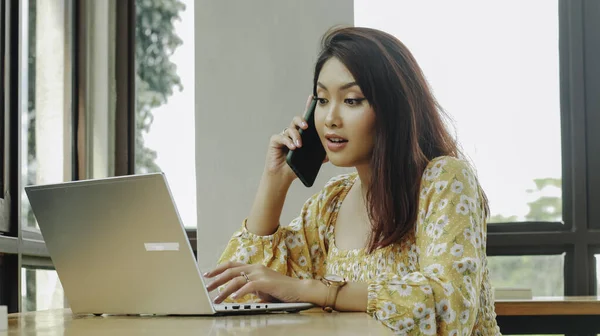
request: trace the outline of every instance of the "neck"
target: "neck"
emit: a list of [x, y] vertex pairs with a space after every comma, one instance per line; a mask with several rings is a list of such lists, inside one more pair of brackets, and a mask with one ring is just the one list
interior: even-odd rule
[[359, 177], [361, 190], [361, 194], [366, 201], [367, 190], [368, 192], [371, 182], [371, 170], [369, 164], [367, 163], [356, 167], [357, 172]]

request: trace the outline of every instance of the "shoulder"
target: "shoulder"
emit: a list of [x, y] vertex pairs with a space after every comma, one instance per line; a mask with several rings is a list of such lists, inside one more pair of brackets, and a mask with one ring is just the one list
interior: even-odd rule
[[312, 202], [316, 201], [321, 207], [325, 207], [344, 193], [348, 191], [357, 177], [357, 173], [348, 173], [335, 176], [329, 179], [325, 184], [322, 189], [318, 192], [312, 197]]
[[422, 180], [422, 184], [425, 185], [454, 178], [460, 181], [463, 181], [471, 183], [475, 183], [475, 174], [472, 166], [467, 160], [449, 156], [440, 156], [430, 161], [423, 173]]
[[324, 197], [336, 196], [343, 192], [347, 191], [350, 188], [357, 177], [357, 173], [346, 173], [348, 174], [343, 174], [335, 176], [328, 180], [328, 181], [321, 190], [320, 195]]

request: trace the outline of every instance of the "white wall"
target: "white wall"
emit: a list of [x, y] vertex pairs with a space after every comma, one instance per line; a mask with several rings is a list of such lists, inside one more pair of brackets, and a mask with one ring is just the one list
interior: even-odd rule
[[[227, 242], [249, 212], [262, 171], [269, 137], [285, 128], [294, 116], [302, 113], [307, 96], [311, 93], [313, 69], [321, 36], [331, 26], [340, 24], [353, 25], [353, 0], [284, 0], [222, 1], [202, 0], [195, 3], [196, 155], [198, 201], [198, 260], [202, 270], [213, 267]], [[314, 186], [308, 190], [297, 180], [289, 193], [282, 217], [282, 223], [287, 223], [298, 214], [304, 201], [321, 188], [327, 179], [342, 172], [328, 164], [322, 170]]]

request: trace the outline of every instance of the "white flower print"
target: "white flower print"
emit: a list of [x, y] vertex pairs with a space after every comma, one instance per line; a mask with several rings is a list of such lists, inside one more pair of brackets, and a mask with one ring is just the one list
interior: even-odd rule
[[427, 197], [429, 190], [427, 187], [423, 187], [421, 188], [420, 197], [421, 199], [425, 199]]
[[463, 245], [459, 244], [455, 244], [451, 249], [451, 254], [456, 257], [460, 257], [462, 256], [464, 252], [464, 248]]
[[423, 285], [425, 286], [421, 286], [421, 291], [422, 289], [423, 293], [427, 295], [431, 295], [433, 293], [432, 289], [430, 285]]
[[463, 282], [468, 286], [472, 286], [472, 281], [471, 277], [468, 276], [464, 276], [463, 278]]
[[375, 315], [376, 315], [377, 320], [383, 321], [388, 319], [390, 315], [387, 311], [383, 310], [380, 309], [379, 311], [378, 309]]
[[414, 303], [413, 313], [414, 317], [418, 319], [422, 319], [428, 311], [431, 313], [431, 309], [428, 309], [425, 304], [423, 303], [416, 303], [415, 305]]
[[420, 209], [419, 211], [418, 218], [418, 225], [423, 225], [425, 221], [425, 214], [426, 214], [424, 209]]
[[426, 227], [425, 231], [428, 237], [434, 237], [434, 232], [435, 224], [428, 224]]
[[441, 172], [443, 167], [446, 165], [447, 161], [446, 159], [440, 159], [433, 165], [433, 169], [437, 169], [436, 170]]
[[460, 181], [454, 181], [451, 186], [452, 193], [453, 192], [459, 194], [463, 192], [464, 187], [463, 183]]
[[319, 225], [318, 228], [318, 232], [320, 240], [323, 240], [324, 238], [325, 233], [326, 229], [326, 225]]
[[406, 333], [413, 329], [415, 324], [414, 320], [411, 318], [404, 318], [406, 319], [399, 320], [397, 323], [396, 328], [399, 332], [400, 333]]
[[403, 277], [409, 273], [409, 272], [405, 264], [403, 263], [399, 263], [397, 266], [397, 273], [401, 276]]
[[460, 315], [459, 320], [461, 324], [466, 324], [468, 322], [470, 313], [469, 310], [464, 310]]
[[434, 249], [436, 245], [435, 243], [430, 243], [432, 244], [429, 244], [426, 250], [426, 254], [429, 256], [431, 256], [433, 253]]
[[468, 215], [469, 213], [469, 207], [468, 203], [464, 202], [459, 202], [456, 206], [456, 212], [457, 214]]
[[468, 269], [468, 267], [466, 263], [462, 261], [455, 261], [453, 264], [453, 268], [458, 272], [462, 274], [463, 273], [465, 273]]
[[459, 333], [460, 332], [456, 329], [452, 330], [451, 330], [448, 335], [449, 336], [460, 336]]
[[480, 248], [481, 246], [481, 240], [479, 232], [476, 231], [473, 235], [470, 242], [476, 248]]
[[426, 280], [426, 278], [421, 274], [417, 273], [413, 273], [409, 275], [406, 278], [407, 281], [415, 283], [420, 283]]
[[240, 253], [236, 253], [236, 254], [234, 257], [235, 261], [242, 263], [247, 264], [249, 260], [249, 256], [245, 253], [241, 251], [238, 252]]
[[468, 258], [464, 258], [463, 260], [466, 264], [469, 270], [473, 272], [476, 272], [478, 269], [479, 264], [477, 260], [473, 258], [467, 257]]
[[319, 250], [319, 244], [313, 244], [311, 247], [311, 249], [310, 254], [314, 256], [315, 255], [317, 255], [317, 253]]
[[452, 294], [453, 294], [454, 290], [452, 283], [448, 282], [443, 284], [442, 286], [444, 290], [444, 294], [448, 296]]
[[436, 239], [436, 240], [440, 238], [442, 236], [443, 232], [443, 227], [439, 225], [435, 224], [433, 224], [432, 238]]
[[448, 199], [443, 199], [439, 202], [438, 209], [439, 210], [443, 210], [449, 203]]
[[436, 224], [437, 225], [443, 228], [444, 227], [448, 224], [449, 220], [449, 219], [447, 215], [442, 215], [437, 219]]
[[387, 264], [389, 265], [393, 265], [395, 264], [396, 254], [394, 253], [390, 253], [387, 257]]
[[472, 230], [470, 228], [466, 228], [464, 231], [464, 236], [465, 240], [470, 241], [471, 241], [472, 238], [474, 234]]
[[434, 210], [434, 204], [433, 202], [429, 204], [426, 215], [425, 214], [425, 219], [428, 220], [432, 214]]
[[300, 246], [304, 245], [304, 238], [302, 234], [300, 233], [296, 234], [294, 234], [294, 239], [296, 242], [296, 246]]
[[443, 243], [439, 244], [436, 244], [433, 251], [433, 255], [437, 257], [445, 253], [447, 249], [447, 243]]
[[398, 285], [396, 288], [398, 292], [399, 295], [404, 297], [405, 296], [410, 296], [412, 292], [412, 287], [408, 285], [405, 283]]
[[468, 327], [466, 327], [462, 329], [462, 336], [471, 336], [471, 333]]
[[444, 268], [442, 265], [438, 264], [432, 264], [428, 266], [424, 268], [424, 270], [426, 274], [431, 274], [437, 277], [444, 274]]
[[383, 310], [387, 312], [390, 316], [391, 315], [397, 312], [396, 308], [396, 305], [392, 302], [385, 302], [383, 305]]
[[436, 333], [435, 320], [432, 316], [432, 318], [421, 319], [419, 327], [421, 332], [425, 335], [435, 335]]
[[447, 187], [448, 183], [448, 181], [439, 181], [435, 183], [435, 191], [436, 193], [440, 193]]
[[296, 218], [290, 223], [288, 227], [290, 231], [296, 231], [296, 232], [301, 230], [302, 228], [302, 224], [300, 218], [298, 218], [300, 217]]
[[456, 315], [455, 311], [451, 308], [449, 301], [446, 299], [444, 299], [439, 301], [436, 305], [436, 314], [441, 317], [443, 321], [447, 323], [451, 323], [455, 320], [456, 316]]
[[307, 264], [307, 260], [305, 256], [300, 256], [298, 259], [298, 263], [301, 267], [305, 267]]
[[427, 168], [424, 173], [425, 180], [430, 181], [435, 178], [438, 172], [437, 170], [431, 168]]
[[468, 205], [469, 209], [471, 212], [475, 212], [477, 211], [477, 207], [474, 199], [465, 195], [461, 195], [460, 199], [460, 203], [464, 203]]
[[296, 248], [294, 247], [298, 246], [297, 241], [294, 234], [288, 234], [285, 238], [285, 242], [288, 248], [291, 249]]

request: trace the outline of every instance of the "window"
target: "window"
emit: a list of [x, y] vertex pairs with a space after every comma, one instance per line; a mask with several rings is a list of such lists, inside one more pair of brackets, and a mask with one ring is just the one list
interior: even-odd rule
[[137, 66], [136, 86], [137, 94], [136, 110], [135, 159], [135, 173], [164, 172], [170, 187], [184, 225], [188, 228], [196, 227], [195, 148], [194, 113], [194, 0], [168, 0], [160, 2], [136, 0], [136, 49], [135, 54]]
[[472, 1], [436, 1], [433, 7], [431, 2], [371, 0], [355, 0], [355, 25], [382, 29], [396, 36], [410, 49], [421, 66], [438, 100], [453, 120], [459, 142], [476, 167], [480, 181], [490, 201], [491, 222], [538, 221], [562, 221], [561, 144], [558, 39], [558, 0], [482, 2]]
[[22, 268], [21, 277], [22, 283], [21, 285], [23, 289], [22, 294], [22, 311], [35, 311], [53, 309], [60, 309], [65, 307], [64, 293], [56, 271], [52, 270], [33, 269], [27, 268]]
[[[22, 125], [21, 152], [22, 185], [42, 184], [62, 182], [71, 179], [70, 150], [71, 129], [69, 124], [70, 114], [66, 100], [65, 83], [65, 39], [66, 33], [64, 4], [59, 1], [41, 1], [31, 0], [22, 4], [30, 6], [24, 16], [27, 20], [27, 34], [22, 37], [27, 40], [26, 49], [27, 63], [22, 70], [22, 77], [25, 82], [21, 95], [22, 103], [21, 118]], [[39, 230], [24, 190], [21, 190], [22, 206], [21, 213], [22, 229], [27, 230]], [[38, 13], [52, 13], [52, 15], [38, 15]]]
[[588, 69], [597, 69], [600, 52], [598, 45], [597, 12], [595, 2], [552, 0], [485, 2], [470, 0], [457, 2], [431, 1], [424, 4], [412, 1], [354, 0], [355, 25], [382, 29], [396, 36], [410, 49], [421, 66], [436, 97], [450, 117], [449, 123], [465, 153], [475, 165], [481, 183], [490, 200], [491, 218], [488, 228], [487, 250], [492, 281], [495, 287], [530, 287], [535, 295], [589, 295], [597, 293], [596, 267], [589, 257], [600, 242], [600, 234], [590, 229], [599, 227], [600, 210], [592, 205], [598, 203], [598, 154], [600, 137], [591, 125], [597, 125], [600, 102], [593, 93], [600, 91], [600, 80], [598, 73]]
[[[18, 112], [21, 116], [21, 136], [20, 140], [21, 160], [21, 186], [68, 181], [72, 179], [72, 161], [71, 148], [72, 142], [71, 111], [69, 91], [69, 77], [68, 48], [70, 39], [67, 12], [68, 1], [44, 1], [31, 0], [20, 2], [22, 31], [21, 40], [21, 78], [20, 106]], [[27, 311], [63, 307], [63, 291], [55, 271], [27, 268], [21, 270], [21, 285], [22, 309]], [[24, 189], [20, 189], [21, 205], [19, 218], [23, 232], [22, 255], [27, 255], [31, 244], [40, 244], [43, 240]], [[23, 266], [28, 267], [27, 258], [23, 258]]]
[[495, 288], [527, 288], [532, 290], [533, 296], [560, 296], [564, 295], [564, 255], [557, 255], [539, 256], [526, 255], [522, 256], [497, 256], [489, 257], [489, 266], [492, 286]]
[[596, 269], [596, 295], [600, 295], [600, 254], [596, 254], [595, 256], [594, 254], [594, 260], [596, 263], [595, 267]]

